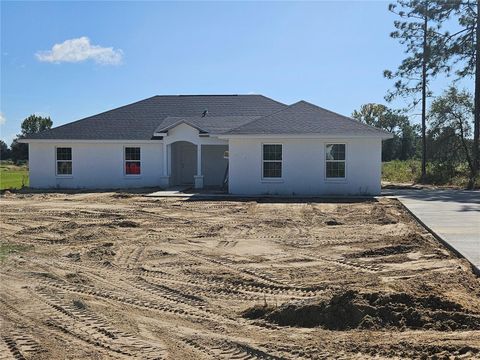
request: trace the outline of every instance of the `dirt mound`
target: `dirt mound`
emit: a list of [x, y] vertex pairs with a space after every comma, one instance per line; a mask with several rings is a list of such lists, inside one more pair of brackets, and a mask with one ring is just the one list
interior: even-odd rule
[[111, 247], [114, 245], [110, 241], [99, 246], [93, 248], [86, 252], [87, 257], [94, 260], [101, 260], [115, 256], [115, 252]]
[[441, 331], [460, 330], [480, 330], [480, 314], [471, 314], [464, 310], [459, 304], [431, 295], [427, 297], [417, 297], [404, 293], [385, 294], [377, 293], [360, 293], [356, 291], [350, 290], [334, 296], [327, 302], [287, 304], [273, 310], [268, 307], [254, 307], [246, 310], [242, 316], [251, 319], [261, 318], [282, 326], [311, 327], [319, 326], [330, 330], [369, 329], [396, 328], [401, 330], [406, 329], [429, 329]]
[[76, 252], [71, 252], [64, 256], [74, 261], [80, 261], [81, 257], [80, 253]]
[[118, 221], [112, 224], [113, 226], [127, 228], [136, 228], [140, 226], [137, 222], [129, 220], [121, 220], [123, 221]]
[[382, 225], [397, 224], [399, 221], [399, 219], [386, 211], [384, 207], [380, 205], [375, 205], [371, 211], [370, 214], [370, 218], [372, 219], [372, 223]]
[[328, 226], [342, 225], [344, 224], [335, 219], [328, 219], [330, 220], [326, 220], [325, 223]]
[[400, 245], [395, 245], [368, 250], [358, 253], [352, 254], [352, 257], [368, 257], [387, 256], [407, 253], [412, 251], [416, 247], [413, 245], [398, 244]]
[[90, 280], [88, 278], [81, 274], [77, 273], [67, 273], [65, 276], [65, 277], [69, 282], [77, 284], [89, 284], [90, 282]]
[[264, 305], [256, 305], [254, 306], [249, 308], [242, 312], [242, 317], [249, 319], [257, 319], [261, 318], [270, 313], [271, 313], [276, 310], [276, 308], [272, 306]]

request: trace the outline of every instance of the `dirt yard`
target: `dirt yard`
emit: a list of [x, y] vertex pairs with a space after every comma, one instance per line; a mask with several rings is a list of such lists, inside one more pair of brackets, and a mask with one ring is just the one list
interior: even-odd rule
[[1, 199], [0, 306], [1, 325], [0, 358], [54, 359], [155, 358], [180, 359], [259, 359], [446, 358], [480, 358], [480, 282], [465, 261], [455, 258], [421, 227], [393, 200], [386, 200], [347, 203], [242, 201], [190, 201], [146, 198], [136, 194], [115, 193], [63, 194], [7, 194]]

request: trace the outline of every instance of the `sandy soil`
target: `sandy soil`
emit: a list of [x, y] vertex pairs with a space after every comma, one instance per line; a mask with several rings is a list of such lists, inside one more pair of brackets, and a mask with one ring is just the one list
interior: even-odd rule
[[2, 247], [21, 244], [2, 261], [0, 275], [1, 292], [0, 303], [1, 329], [0, 358], [34, 359], [129, 358], [208, 359], [213, 358], [258, 359], [438, 358], [480, 358], [480, 283], [465, 261], [457, 259], [409, 217], [397, 202], [385, 199], [356, 203], [191, 201], [145, 198], [137, 194], [112, 193], [62, 194], [7, 194], [0, 201], [1, 218], [0, 227]]

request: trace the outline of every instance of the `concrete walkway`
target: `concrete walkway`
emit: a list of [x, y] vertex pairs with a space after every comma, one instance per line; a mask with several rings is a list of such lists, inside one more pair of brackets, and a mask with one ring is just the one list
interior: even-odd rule
[[183, 197], [187, 198], [192, 196], [192, 194], [187, 194], [183, 192], [191, 187], [189, 186], [174, 186], [166, 189], [153, 192], [145, 195], [147, 197]]
[[417, 217], [428, 227], [446, 242], [466, 258], [480, 270], [480, 191], [446, 190], [425, 190], [389, 189], [382, 192], [387, 196], [392, 196], [397, 198]]

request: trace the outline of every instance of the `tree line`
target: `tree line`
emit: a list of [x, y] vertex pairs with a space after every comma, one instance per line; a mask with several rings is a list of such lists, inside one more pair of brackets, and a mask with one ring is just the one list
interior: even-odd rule
[[[358, 120], [384, 129], [393, 133], [395, 138], [383, 142], [383, 161], [397, 159], [404, 160], [414, 158], [421, 159], [421, 182], [428, 182], [427, 173], [427, 163], [431, 164], [436, 171], [444, 178], [452, 177], [466, 164], [469, 179], [468, 187], [473, 189], [479, 174], [480, 154], [479, 142], [480, 120], [480, 0], [452, 0], [448, 1], [412, 0], [398, 0], [395, 4], [389, 4], [389, 10], [399, 17], [394, 23], [394, 31], [389, 35], [404, 46], [406, 56], [396, 70], [384, 70], [384, 76], [395, 81], [392, 89], [385, 96], [386, 101], [390, 102], [399, 97], [407, 99], [408, 108], [395, 110], [381, 104], [366, 104], [351, 114]], [[452, 77], [452, 85], [441, 94], [433, 94], [430, 85], [432, 80], [440, 76]], [[474, 78], [474, 95], [456, 86], [458, 79]], [[407, 114], [419, 106], [421, 111], [421, 121], [419, 125], [411, 124]], [[448, 25], [456, 31], [450, 31], [444, 28]], [[429, 105], [428, 100], [433, 98]]]
[[31, 134], [37, 133], [51, 128], [53, 124], [52, 120], [48, 117], [43, 117], [35, 115], [31, 115], [25, 119], [24, 119], [21, 125], [21, 131], [12, 142], [9, 149], [6, 143], [2, 140], [0, 140], [0, 160], [11, 160], [15, 162], [24, 161], [28, 160], [28, 144], [20, 143], [19, 140]]

